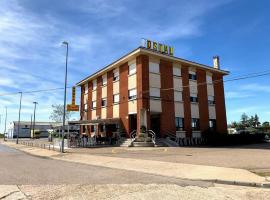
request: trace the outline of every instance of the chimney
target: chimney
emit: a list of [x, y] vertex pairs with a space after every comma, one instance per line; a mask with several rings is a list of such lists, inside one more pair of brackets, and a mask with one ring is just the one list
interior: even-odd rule
[[219, 56], [214, 56], [213, 59], [213, 67], [216, 69], [220, 69], [220, 67]]

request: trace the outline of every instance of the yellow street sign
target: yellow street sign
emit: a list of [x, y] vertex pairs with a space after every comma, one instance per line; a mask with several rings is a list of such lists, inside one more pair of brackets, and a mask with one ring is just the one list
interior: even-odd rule
[[67, 107], [67, 111], [79, 111], [79, 106], [78, 105], [68, 104]]

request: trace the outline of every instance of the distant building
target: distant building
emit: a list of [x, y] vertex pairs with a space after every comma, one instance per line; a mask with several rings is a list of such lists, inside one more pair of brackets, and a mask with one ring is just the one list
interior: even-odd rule
[[[48, 137], [49, 133], [49, 130], [51, 130], [56, 126], [60, 125], [62, 123], [52, 122], [35, 122], [35, 133], [36, 137]], [[31, 122], [26, 121], [22, 121], [20, 122], [19, 131], [19, 137], [22, 138], [32, 138], [34, 137], [33, 130], [33, 123], [31, 126]], [[8, 138], [16, 138], [18, 133], [18, 121], [14, 121], [10, 123], [8, 130]]]

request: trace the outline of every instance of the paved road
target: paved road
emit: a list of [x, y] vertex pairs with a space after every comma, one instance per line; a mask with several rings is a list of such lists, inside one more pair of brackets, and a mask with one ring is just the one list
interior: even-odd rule
[[79, 149], [71, 149], [68, 151], [75, 152], [96, 155], [115, 157], [132, 158], [136, 158], [148, 160], [153, 160], [169, 162], [175, 162], [191, 164], [216, 166], [225, 167], [241, 168], [250, 170], [255, 171], [266, 170], [270, 172], [270, 156], [269, 152], [270, 148], [270, 143], [263, 144], [258, 144], [237, 146], [227, 147], [183, 147], [155, 148], [117, 148], [113, 147], [103, 148], [94, 148], [90, 149], [85, 148]]
[[182, 186], [193, 185], [205, 187], [213, 185], [209, 183], [197, 181], [191, 181], [154, 175], [115, 169], [73, 163], [42, 158], [29, 155], [2, 145], [0, 143], [0, 185], [9, 184], [23, 185], [30, 184], [102, 184], [131, 184], [140, 183], [144, 184], [151, 183], [155, 183], [159, 184], [164, 183], [173, 183]]

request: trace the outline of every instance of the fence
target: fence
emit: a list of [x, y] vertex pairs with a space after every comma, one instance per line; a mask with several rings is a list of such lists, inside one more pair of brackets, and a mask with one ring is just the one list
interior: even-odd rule
[[23, 145], [32, 147], [36, 147], [49, 150], [58, 151], [60, 150], [60, 145], [56, 145], [53, 143], [43, 143], [32, 141], [18, 141], [18, 143]]

